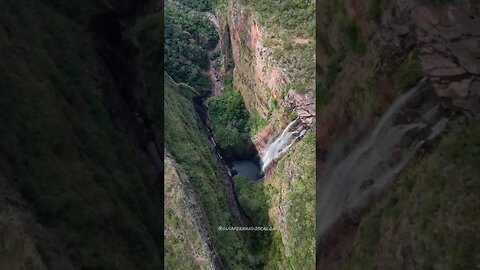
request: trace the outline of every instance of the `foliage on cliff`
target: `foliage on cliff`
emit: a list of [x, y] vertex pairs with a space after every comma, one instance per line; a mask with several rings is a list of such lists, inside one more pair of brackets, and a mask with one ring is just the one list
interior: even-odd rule
[[206, 75], [204, 70], [208, 68], [208, 49], [213, 48], [218, 41], [218, 36], [213, 25], [208, 19], [205, 14], [192, 9], [190, 7], [167, 2], [165, 9], [165, 69], [172, 77], [176, 82], [185, 82], [198, 89], [205, 92], [210, 91], [211, 85], [208, 75]]
[[283, 67], [288, 71], [291, 79], [291, 87], [298, 92], [313, 91], [315, 86], [315, 60], [314, 62], [315, 52], [314, 48], [315, 42], [315, 3], [309, 0], [293, 1], [280, 1], [268, 0], [264, 1], [246, 0], [240, 0], [239, 2], [244, 5], [250, 7], [254, 15], [254, 19], [258, 22], [260, 26], [266, 28], [266, 35], [262, 37], [262, 41], [266, 47], [272, 50], [271, 56]]
[[[179, 88], [168, 76], [165, 80], [165, 128], [165, 143], [167, 148], [172, 154], [176, 161], [184, 168], [192, 183], [197, 196], [208, 217], [210, 227], [214, 237], [213, 242], [223, 261], [230, 269], [240, 269], [246, 265], [247, 253], [241, 235], [235, 231], [220, 231], [216, 229], [220, 226], [233, 226], [232, 219], [223, 190], [222, 180], [217, 173], [217, 166], [208, 147], [207, 138], [202, 134], [197, 125], [192, 100], [185, 96], [191, 97], [192, 93], [188, 93], [182, 94]], [[176, 244], [177, 248], [181, 243]], [[169, 221], [166, 221], [167, 226]]]
[[479, 238], [478, 231], [480, 224], [479, 212], [480, 202], [478, 195], [480, 191], [479, 169], [480, 137], [480, 124], [477, 120], [467, 128], [462, 124], [455, 127], [432, 153], [402, 175], [396, 185], [362, 222], [355, 241], [349, 269], [389, 269], [399, 265], [406, 265], [410, 268], [424, 269], [435, 267], [450, 269], [470, 269], [480, 262]]
[[208, 110], [211, 123], [211, 127], [215, 138], [220, 147], [227, 152], [238, 155], [242, 154], [249, 143], [249, 132], [250, 128], [249, 123], [249, 116], [246, 110], [243, 98], [240, 92], [233, 88], [230, 82], [226, 82], [224, 92], [220, 95], [212, 97], [208, 99]]
[[332, 95], [329, 88], [334, 84], [338, 74], [342, 71], [344, 61], [349, 58], [364, 54], [366, 50], [366, 45], [363, 39], [361, 31], [356, 21], [349, 17], [346, 11], [344, 2], [336, 0], [324, 0], [319, 2], [319, 13], [317, 19], [319, 23], [317, 30], [318, 41], [317, 46], [327, 58], [327, 64], [323, 71], [321, 67], [318, 71], [320, 76], [317, 88], [317, 96], [323, 97], [319, 99], [319, 104], [325, 104], [327, 97]]
[[292, 147], [288, 153], [278, 164], [273, 173], [260, 182], [250, 182], [240, 177], [236, 177], [236, 184], [239, 200], [246, 210], [253, 218], [256, 226], [274, 227], [274, 232], [257, 232], [253, 237], [252, 243], [256, 257], [256, 263], [262, 269], [314, 269], [315, 263], [315, 241], [314, 237], [315, 225], [315, 150], [312, 146], [316, 140], [314, 132], [308, 132], [300, 142]]
[[180, 170], [182, 169], [167, 156], [165, 158], [165, 175], [164, 179], [165, 191], [165, 228], [165, 262], [164, 269], [213, 269], [213, 259], [205, 248], [208, 243], [204, 239], [201, 234], [203, 229], [210, 230], [207, 226], [209, 224], [199, 224], [203, 219], [197, 215], [203, 214], [199, 211], [195, 211], [198, 206], [195, 197], [195, 193], [191, 189], [191, 185], [185, 182], [190, 181]]
[[[0, 68], [0, 122], [0, 170], [12, 187], [19, 192], [37, 221], [58, 238], [66, 246], [55, 251], [69, 256], [74, 266], [80, 269], [107, 269], [113, 267], [120, 269], [160, 269], [162, 259], [162, 226], [158, 212], [149, 196], [146, 177], [142, 168], [151, 161], [137, 152], [133, 143], [113, 125], [102, 101], [102, 84], [99, 57], [85, 26], [72, 19], [62, 6], [57, 7], [57, 1], [9, 0], [0, 2], [1, 25], [0, 30], [0, 53], [2, 61]], [[91, 17], [96, 8], [89, 2], [75, 5], [84, 17]], [[47, 265], [54, 254], [43, 253], [42, 244], [37, 245]], [[0, 251], [16, 252], [1, 242]], [[34, 243], [46, 243], [47, 239], [36, 239]], [[4, 239], [2, 230], [0, 230], [0, 239]], [[23, 258], [26, 267], [28, 258]]]
[[[278, 164], [273, 174], [264, 180], [267, 187], [267, 194], [269, 198], [270, 211], [270, 215], [276, 227], [284, 226], [285, 231], [280, 231], [282, 243], [276, 248], [283, 250], [277, 254], [283, 254], [278, 260], [285, 266], [281, 269], [313, 269], [315, 264], [315, 190], [316, 169], [315, 162], [315, 134], [312, 130], [305, 134], [304, 138], [291, 148], [288, 153]], [[277, 210], [280, 204], [285, 209], [284, 213]]]
[[[238, 174], [234, 179], [238, 198], [240, 203], [245, 210], [253, 219], [255, 226], [262, 227], [272, 227], [272, 223], [268, 215], [268, 208], [269, 206], [265, 188], [262, 181], [253, 182]], [[265, 256], [270, 248], [273, 236], [273, 232], [269, 231], [253, 231], [249, 238], [249, 244], [254, 254], [257, 254], [257, 264], [265, 264], [268, 258]]]

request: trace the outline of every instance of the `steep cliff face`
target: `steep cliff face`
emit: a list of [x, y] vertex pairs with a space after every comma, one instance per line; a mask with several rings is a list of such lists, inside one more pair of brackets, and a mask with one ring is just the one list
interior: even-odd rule
[[27, 204], [23, 199], [8, 183], [4, 176], [0, 174], [0, 223], [2, 242], [0, 246], [1, 253], [0, 258], [0, 266], [5, 269], [50, 269], [54, 268], [63, 269], [75, 269], [74, 265], [68, 256], [64, 251], [65, 247], [61, 240], [50, 232], [43, 226], [38, 221], [29, 209]]
[[165, 232], [166, 260], [165, 265], [165, 269], [179, 268], [186, 269], [224, 269], [220, 258], [213, 245], [211, 229], [206, 215], [199, 201], [196, 196], [193, 186], [184, 170], [177, 164], [175, 163], [170, 154], [166, 152], [165, 161], [165, 197], [166, 221], [168, 221]]
[[[266, 17], [265, 3], [233, 0], [228, 2], [228, 19], [232, 53], [234, 85], [241, 93], [250, 115], [266, 120], [264, 125], [257, 130], [252, 140], [259, 154], [264, 154], [268, 142], [280, 134], [288, 123], [299, 117], [301, 125], [308, 129], [314, 128], [316, 124], [314, 82], [314, 36], [306, 29], [314, 21], [309, 12], [314, 6], [310, 1], [303, 1], [295, 6], [303, 11], [291, 11], [290, 16], [302, 22], [295, 22], [303, 26], [304, 32], [296, 32], [294, 26], [289, 28], [276, 21], [285, 20], [272, 14], [272, 20], [261, 20]], [[315, 192], [314, 194], [315, 170], [314, 132], [308, 131], [306, 135], [298, 142], [268, 170], [261, 184], [267, 198], [268, 216], [276, 230], [273, 235], [272, 253], [267, 254], [267, 265], [274, 268], [287, 269], [299, 268], [312, 269], [314, 264], [314, 239], [308, 235], [313, 232]], [[280, 14], [288, 14], [287, 10], [282, 5]], [[303, 216], [299, 217], [300, 212]]]
[[275, 64], [271, 56], [271, 51], [261, 43], [260, 39], [264, 34], [264, 30], [252, 18], [252, 11], [248, 8], [239, 4], [237, 1], [230, 1], [229, 18], [230, 31], [232, 47], [232, 54], [235, 65], [234, 75], [235, 85], [241, 91], [249, 110], [253, 113], [257, 113], [266, 118], [269, 111], [275, 107], [280, 99], [280, 95], [287, 82], [288, 78], [285, 70]]
[[[257, 114], [265, 118], [270, 118], [273, 114], [287, 115], [297, 108], [301, 117], [302, 122], [311, 127], [315, 126], [315, 103], [312, 91], [314, 84], [314, 72], [309, 69], [309, 65], [304, 66], [295, 64], [301, 61], [309, 62], [308, 58], [313, 59], [314, 53], [307, 44], [314, 44], [314, 39], [310, 36], [289, 40], [284, 44], [273, 46], [264, 44], [273, 43], [270, 31], [275, 31], [260, 24], [255, 18], [255, 6], [242, 4], [240, 0], [229, 1], [228, 18], [228, 23], [230, 27], [230, 36], [232, 47], [232, 56], [235, 64], [234, 75], [235, 86], [241, 91], [248, 109], [253, 114]], [[288, 55], [287, 46], [306, 46], [301, 48], [309, 58], [296, 55]], [[290, 100], [295, 101], [288, 106], [282, 102]]]
[[[204, 267], [209, 264], [208, 260], [214, 261], [216, 269], [223, 269], [222, 264], [225, 268], [234, 269], [249, 268], [248, 253], [242, 235], [237, 231], [220, 231], [218, 227], [240, 226], [238, 222], [236, 212], [230, 207], [231, 199], [227, 186], [228, 176], [218, 168], [217, 154], [212, 149], [204, 130], [199, 126], [200, 116], [196, 112], [193, 99], [199, 95], [195, 89], [185, 84], [176, 84], [169, 76], [165, 74], [165, 94], [164, 98], [165, 108], [165, 127], [170, 127], [165, 129], [165, 147], [171, 153], [171, 157], [167, 157], [169, 163], [178, 164], [176, 171], [166, 175], [166, 182], [175, 183], [177, 174], [183, 182], [181, 186], [183, 194], [178, 196], [171, 190], [168, 194], [170, 202], [183, 209], [188, 206], [190, 210], [190, 217], [186, 219], [179, 218], [180, 213], [177, 207], [166, 210], [165, 223], [169, 241], [166, 246], [168, 255], [166, 261], [170, 267], [177, 267], [183, 265], [184, 261], [178, 261], [177, 254], [186, 254], [192, 259], [191, 247], [188, 243], [195, 243], [201, 247], [200, 251], [208, 247], [205, 254], [207, 261], [198, 256], [193, 260], [189, 260], [186, 265], [194, 265], [200, 267]], [[179, 227], [179, 222], [183, 222], [185, 228]], [[219, 252], [216, 256], [214, 251]], [[182, 234], [186, 231], [187, 235]]]
[[276, 252], [285, 255], [278, 258], [277, 268], [282, 269], [295, 269], [299, 268], [310, 269], [314, 269], [315, 259], [315, 243], [314, 239], [315, 225], [315, 151], [313, 147], [315, 140], [315, 136], [314, 132], [309, 132], [304, 138], [289, 150], [289, 152], [263, 181], [268, 197], [269, 216], [272, 220], [280, 239], [281, 244]]
[[[317, 165], [321, 170], [317, 177], [321, 188], [330, 185], [328, 178], [323, 170], [332, 160], [339, 152], [335, 147], [340, 144], [347, 145], [339, 155], [344, 156], [354, 149], [378, 124], [382, 115], [397, 98], [413, 87], [422, 77], [426, 77], [429, 84], [426, 91], [412, 108], [404, 109], [393, 121], [397, 123], [411, 124], [423, 114], [422, 106], [437, 106], [449, 123], [440, 133], [452, 131], [437, 149], [437, 143], [424, 144], [416, 158], [387, 189], [379, 189], [370, 197], [367, 203], [344, 215], [336, 230], [327, 235], [319, 235], [318, 269], [412, 269], [424, 267], [447, 268], [476, 260], [470, 254], [450, 253], [453, 257], [445, 262], [437, 251], [432, 259], [421, 246], [432, 246], [429, 233], [411, 224], [426, 224], [430, 220], [447, 213], [437, 204], [452, 203], [460, 200], [458, 207], [465, 208], [475, 207], [477, 200], [465, 201], [461, 200], [470, 194], [459, 188], [445, 197], [446, 186], [462, 182], [461, 177], [454, 177], [439, 186], [430, 180], [450, 173], [468, 170], [471, 156], [466, 152], [457, 157], [465, 161], [465, 167], [457, 166], [443, 170], [429, 166], [443, 162], [455, 147], [454, 140], [460, 140], [458, 133], [475, 131], [475, 124], [467, 126], [459, 115], [466, 115], [471, 122], [478, 117], [479, 100], [478, 91], [478, 70], [480, 62], [475, 53], [479, 48], [478, 21], [478, 5], [473, 1], [458, 1], [451, 3], [436, 1], [369, 1], [320, 1], [317, 8], [320, 14], [317, 18], [319, 42], [317, 64], [320, 82], [316, 93], [322, 100], [318, 113], [318, 123], [322, 128], [317, 130]], [[440, 240], [434, 243], [443, 252], [449, 239], [447, 235], [462, 235], [455, 226], [445, 228], [443, 221], [437, 220], [439, 228], [436, 234]], [[422, 215], [411, 215], [409, 205], [421, 205]], [[473, 216], [463, 217], [457, 219], [475, 223], [478, 219]], [[317, 220], [321, 220], [322, 214], [328, 212], [326, 208], [317, 211]], [[474, 227], [465, 227], [465, 234], [474, 234]], [[406, 194], [404, 190], [419, 191], [411, 196]], [[432, 191], [427, 194], [420, 193], [428, 186]], [[403, 249], [392, 248], [391, 243], [401, 245]], [[376, 182], [375, 176], [364, 189]], [[402, 218], [391, 218], [401, 213]], [[419, 181], [408, 182], [415, 178]]]

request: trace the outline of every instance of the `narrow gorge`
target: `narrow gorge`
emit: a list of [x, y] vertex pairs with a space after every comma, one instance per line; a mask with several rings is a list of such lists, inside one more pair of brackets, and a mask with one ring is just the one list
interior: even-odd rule
[[[165, 199], [172, 208], [166, 210], [166, 268], [237, 269], [314, 269], [314, 222], [315, 144], [314, 51], [314, 4], [307, 0], [297, 7], [287, 1], [281, 10], [295, 8], [297, 16], [288, 22], [299, 27], [304, 23], [311, 26], [299, 32], [273, 20], [263, 21], [269, 4], [250, 1], [166, 1], [165, 12], [165, 104], [165, 137], [166, 151], [172, 154], [166, 158], [176, 163], [176, 170], [183, 171], [193, 190], [189, 189], [188, 201], [194, 200], [203, 211], [199, 212], [188, 206], [186, 197], [184, 203], [175, 199], [173, 185]], [[258, 227], [257, 231], [227, 230], [233, 227]], [[166, 183], [177, 181], [175, 177], [165, 177]], [[191, 250], [190, 245], [212, 247]], [[291, 52], [291, 57], [282, 55], [282, 51]], [[282, 28], [284, 33], [280, 36], [275, 35]], [[279, 11], [276, 16], [285, 16]], [[222, 265], [216, 263], [218, 257]]]

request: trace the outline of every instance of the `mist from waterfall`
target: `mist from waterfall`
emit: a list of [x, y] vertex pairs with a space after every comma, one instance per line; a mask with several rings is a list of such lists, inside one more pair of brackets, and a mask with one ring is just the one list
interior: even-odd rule
[[[423, 95], [428, 86], [428, 82], [424, 79], [411, 89], [399, 97], [382, 116], [372, 133], [367, 137], [356, 147], [343, 157], [341, 150], [332, 150], [325, 164], [325, 168], [319, 181], [319, 187], [317, 191], [317, 241], [323, 237], [341, 220], [343, 215], [348, 214], [365, 206], [372, 193], [383, 190], [400, 173], [424, 143], [437, 137], [446, 126], [448, 119], [442, 118], [438, 106], [428, 109], [412, 122], [408, 124], [393, 124], [397, 116], [416, 96]], [[339, 145], [345, 145], [345, 141], [339, 140]]]
[[305, 131], [301, 126], [300, 129], [294, 127], [299, 121], [298, 116], [297, 118], [287, 125], [287, 127], [283, 131], [280, 136], [275, 138], [271, 138], [268, 143], [263, 154], [260, 158], [261, 169], [262, 173], [270, 166], [272, 162], [276, 161], [278, 159], [287, 152], [290, 147], [294, 144], [297, 139], [304, 135]]

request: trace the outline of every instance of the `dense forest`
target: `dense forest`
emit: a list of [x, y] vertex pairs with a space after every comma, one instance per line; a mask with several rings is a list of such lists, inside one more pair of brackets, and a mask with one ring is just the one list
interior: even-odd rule
[[211, 83], [207, 75], [201, 71], [208, 67], [208, 50], [212, 48], [218, 41], [218, 35], [212, 24], [204, 14], [198, 11], [179, 4], [167, 4], [165, 8], [165, 70], [171, 75], [174, 80], [184, 82], [196, 87], [197, 89], [205, 92], [210, 90]]

